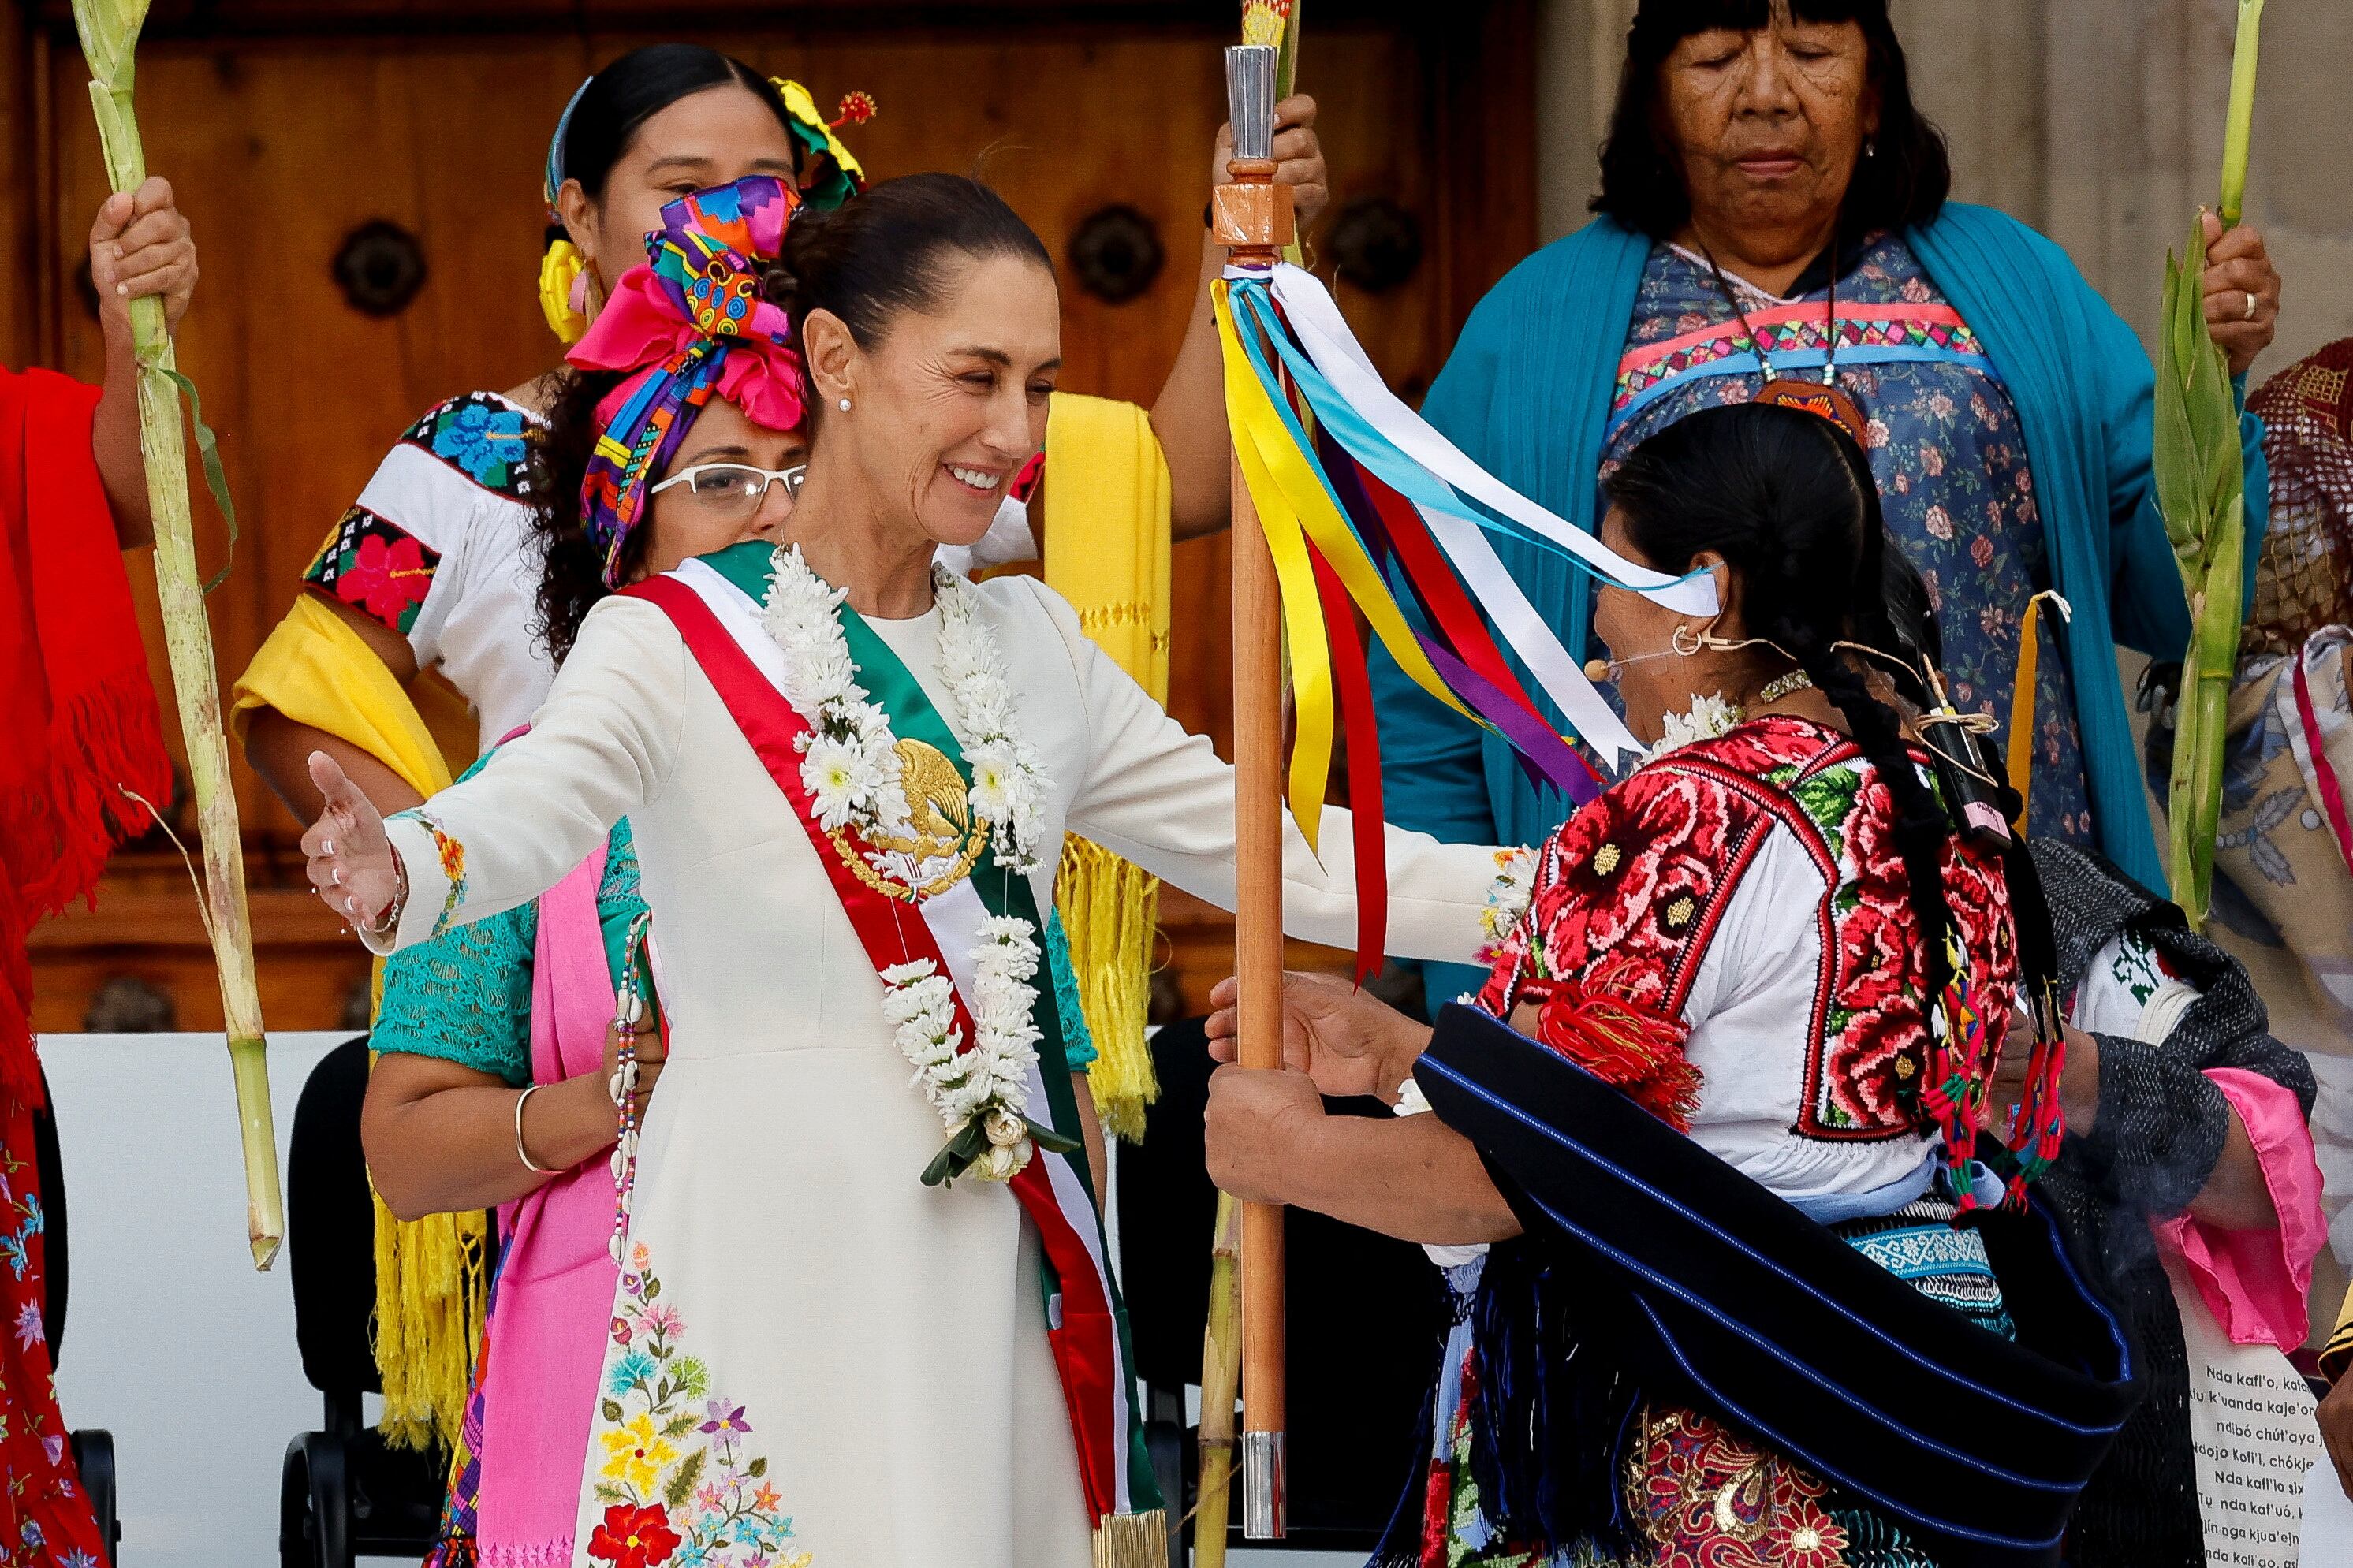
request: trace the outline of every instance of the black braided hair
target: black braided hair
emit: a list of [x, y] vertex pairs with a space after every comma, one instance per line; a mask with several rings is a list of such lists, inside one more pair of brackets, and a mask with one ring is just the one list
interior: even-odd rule
[[[1753, 403], [1696, 412], [1643, 442], [1607, 483], [1607, 492], [1636, 548], [1662, 571], [1682, 572], [1703, 552], [1718, 553], [1743, 584], [1746, 633], [1783, 650], [1841, 712], [1856, 742], [1890, 792], [1896, 814], [1893, 835], [1905, 867], [1911, 904], [1922, 931], [1931, 1007], [1952, 977], [1946, 943], [1954, 923], [1942, 877], [1952, 822], [1907, 749], [1898, 711], [1874, 694], [1862, 656], [1836, 646], [1858, 642], [1887, 657], [1869, 662], [1893, 672], [1926, 655], [1914, 603], [1891, 605], [1890, 576], [1918, 578], [1887, 542], [1878, 493], [1863, 453], [1841, 428], [1818, 415]], [[1916, 681], [1899, 676], [1899, 689]]]

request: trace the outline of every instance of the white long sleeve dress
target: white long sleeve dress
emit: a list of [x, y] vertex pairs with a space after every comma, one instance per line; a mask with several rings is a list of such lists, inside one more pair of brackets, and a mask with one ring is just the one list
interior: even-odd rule
[[[583, 1491], [575, 1562], [587, 1568], [596, 1531], [637, 1527], [658, 1562], [668, 1532], [752, 1544], [703, 1561], [920, 1568], [1087, 1568], [1091, 1538], [1070, 1426], [1044, 1325], [1037, 1234], [1004, 1185], [966, 1179], [944, 1191], [917, 1180], [944, 1138], [880, 1012], [882, 988], [807, 833], [661, 609], [619, 597], [594, 608], [533, 726], [476, 775], [389, 826], [411, 883], [394, 947], [536, 897], [628, 816], [656, 927], [670, 1057], [642, 1133], [630, 1242]], [[1069, 605], [1033, 579], [980, 584], [981, 616], [1003, 651], [1025, 733], [1051, 784], [1043, 843], [1076, 831], [1194, 894], [1230, 908], [1235, 883], [1231, 771], [1085, 638]], [[1460, 962], [1473, 954], [1494, 864], [1491, 850], [1390, 830], [1389, 946], [1400, 955]], [[1286, 822], [1285, 921], [1293, 934], [1343, 946], [1354, 942], [1356, 910], [1345, 814], [1333, 809], [1323, 823], [1324, 866]], [[908, 621], [870, 621], [954, 727], [957, 717], [937, 667], [937, 609]], [[614, 1488], [664, 1499], [666, 1518], [617, 1516]], [[657, 1407], [638, 1361], [650, 1343], [667, 1350], [658, 1387], [685, 1380]], [[1051, 900], [1051, 854], [1032, 879], [1040, 908]]]

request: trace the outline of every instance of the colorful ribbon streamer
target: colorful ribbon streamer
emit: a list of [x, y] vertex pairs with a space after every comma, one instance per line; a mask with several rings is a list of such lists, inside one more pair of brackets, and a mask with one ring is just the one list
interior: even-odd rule
[[1316, 850], [1337, 719], [1345, 722], [1360, 913], [1357, 973], [1360, 983], [1377, 968], [1386, 931], [1378, 742], [1357, 612], [1402, 670], [1435, 700], [1504, 737], [1534, 779], [1582, 805], [1599, 792], [1603, 776], [1533, 698], [1504, 650], [1506, 646], [1575, 732], [1613, 762], [1642, 750], [1504, 566], [1488, 532], [1532, 542], [1592, 575], [1692, 614], [1715, 613], [1715, 585], [1704, 574], [1673, 577], [1627, 560], [1487, 475], [1389, 394], [1313, 276], [1290, 267], [1267, 272], [1234, 271], [1212, 291], [1236, 459], [1276, 567], [1296, 712], [1285, 790], [1294, 822]]
[[2006, 760], [2009, 782], [2018, 795], [2020, 805], [2016, 826], [2021, 832], [2025, 828], [2031, 774], [2032, 746], [2037, 693], [2041, 622], [2038, 611], [2047, 603], [2057, 609], [2063, 622], [2072, 620], [2072, 606], [2053, 590], [2044, 590], [2032, 595], [2021, 618], [2021, 644], [2010, 709]]

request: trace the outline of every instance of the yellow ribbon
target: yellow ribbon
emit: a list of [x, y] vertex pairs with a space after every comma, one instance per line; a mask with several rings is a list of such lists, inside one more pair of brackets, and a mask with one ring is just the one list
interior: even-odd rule
[[1222, 282], [1212, 290], [1223, 353], [1228, 409], [1235, 452], [1275, 565], [1284, 623], [1296, 719], [1287, 791], [1294, 821], [1312, 849], [1317, 848], [1321, 815], [1333, 750], [1334, 702], [1328, 646], [1318, 594], [1297, 510], [1262, 460], [1259, 433], [1250, 427], [1255, 417], [1275, 418], [1238, 338]]
[[[1468, 721], [1484, 724], [1451, 690], [1431, 664], [1380, 573], [1295, 441], [1240, 342], [1225, 283], [1219, 282], [1212, 293], [1226, 363], [1227, 402], [1237, 457], [1273, 548], [1293, 643], [1294, 682], [1302, 688], [1291, 786], [1293, 815], [1313, 847], [1331, 752], [1328, 661], [1314, 581], [1300, 536], [1311, 539], [1400, 668], [1426, 691]], [[1324, 681], [1314, 731], [1296, 646], [1304, 624], [1316, 635], [1315, 667]], [[1306, 595], [1311, 615], [1294, 613], [1294, 596]], [[1296, 554], [1290, 570], [1285, 570], [1286, 550]]]
[[2020, 653], [2011, 702], [2006, 760], [2010, 782], [2020, 796], [2020, 812], [2015, 825], [2023, 832], [2026, 820], [2026, 805], [2030, 791], [2037, 687], [2042, 605], [2047, 601], [2058, 605], [2063, 616], [2069, 610], [2066, 601], [2052, 589], [2036, 593], [2030, 600], [2022, 618]]
[[1384, 578], [1286, 426], [1247, 358], [1242, 366], [1248, 384], [1239, 392], [1246, 412], [1243, 422], [1269, 473], [1282, 489], [1305, 530], [1400, 668], [1428, 692], [1472, 722], [1484, 722], [1457, 698], [1430, 661]]

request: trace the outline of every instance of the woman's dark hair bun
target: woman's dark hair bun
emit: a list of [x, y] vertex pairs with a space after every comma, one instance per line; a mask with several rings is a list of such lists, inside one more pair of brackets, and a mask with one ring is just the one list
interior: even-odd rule
[[993, 189], [970, 177], [932, 172], [878, 183], [834, 211], [797, 215], [786, 235], [783, 261], [796, 278], [798, 307], [792, 312], [797, 334], [807, 311], [824, 310], [844, 321], [860, 345], [871, 346], [885, 336], [892, 319], [903, 312], [930, 313], [944, 303], [955, 259], [978, 260], [1004, 255], [1032, 260], [1052, 272], [1052, 258], [1034, 231]]
[[[758, 280], [760, 296], [765, 301], [777, 307], [794, 320], [798, 319], [800, 285], [797, 275], [788, 265], [780, 259], [765, 262], [760, 268]], [[795, 221], [808, 221], [805, 216]]]

